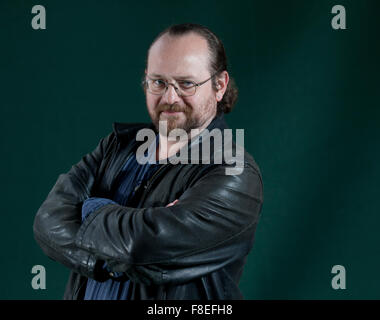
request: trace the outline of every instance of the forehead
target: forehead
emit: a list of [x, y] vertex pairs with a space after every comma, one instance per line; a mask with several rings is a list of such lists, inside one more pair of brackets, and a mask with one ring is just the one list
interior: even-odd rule
[[209, 54], [207, 42], [203, 37], [193, 33], [190, 33], [183, 36], [171, 36], [166, 34], [157, 40], [150, 49], [148, 59], [148, 66], [147, 70], [148, 74], [154, 73], [173, 77], [187, 75], [201, 76], [202, 75], [208, 75], [208, 68]]

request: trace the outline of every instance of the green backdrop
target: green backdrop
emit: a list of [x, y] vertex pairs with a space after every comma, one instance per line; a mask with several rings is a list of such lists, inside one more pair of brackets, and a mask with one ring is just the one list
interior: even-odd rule
[[[240, 285], [246, 299], [380, 299], [379, 217], [379, 140], [380, 136], [379, 71], [379, 26], [380, 6], [378, 1], [316, 1], [197, 1], [37, 1], [1, 0], [0, 5], [0, 37], [1, 179], [0, 190], [2, 204], [0, 233], [1, 263], [0, 299], [61, 299], [69, 271], [46, 257], [34, 240], [32, 229], [34, 215], [61, 173], [65, 172], [85, 154], [93, 149], [101, 138], [111, 131], [112, 121], [139, 122], [149, 121], [140, 81], [144, 68], [146, 50], [156, 34], [170, 24], [188, 22], [204, 24], [220, 36], [225, 45], [230, 65], [230, 73], [236, 80], [240, 93], [236, 109], [225, 117], [231, 128], [245, 128], [245, 148], [254, 156], [262, 171], [264, 182], [264, 204], [253, 250], [249, 256]], [[347, 30], [333, 30], [331, 26], [331, 8], [336, 4], [345, 5]], [[47, 13], [46, 30], [33, 30], [31, 8], [37, 4], [44, 5]], [[46, 290], [35, 290], [31, 287], [32, 267], [39, 264], [46, 267]], [[331, 285], [333, 265], [343, 265], [346, 270], [346, 290], [334, 290]]]

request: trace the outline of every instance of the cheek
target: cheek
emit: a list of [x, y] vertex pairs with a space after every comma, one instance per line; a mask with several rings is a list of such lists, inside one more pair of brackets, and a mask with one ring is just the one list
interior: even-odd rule
[[194, 96], [188, 103], [192, 108], [194, 112], [203, 114], [209, 106], [210, 102], [210, 97], [206, 96], [202, 96], [196, 97]]
[[194, 108], [196, 105], [196, 100], [192, 97], [193, 98], [186, 97], [188, 98], [183, 99], [183, 104], [191, 107], [191, 109], [195, 109]]
[[197, 109], [204, 111], [209, 108], [213, 101], [216, 101], [214, 93], [211, 87], [206, 89], [206, 87], [201, 89], [204, 89], [202, 90], [198, 90], [196, 94], [196, 95], [193, 96], [194, 103], [191, 104], [197, 106]]

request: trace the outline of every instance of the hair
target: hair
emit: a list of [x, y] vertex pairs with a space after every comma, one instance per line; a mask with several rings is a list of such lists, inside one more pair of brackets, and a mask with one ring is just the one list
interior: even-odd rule
[[[209, 71], [211, 75], [215, 74], [212, 80], [212, 86], [214, 90], [217, 90], [217, 83], [216, 78], [222, 72], [227, 71], [227, 58], [224, 46], [221, 40], [210, 30], [206, 27], [198, 24], [186, 23], [170, 26], [161, 32], [153, 41], [148, 50], [146, 60], [146, 66], [148, 63], [148, 58], [150, 49], [155, 42], [164, 35], [167, 34], [174, 37], [179, 37], [190, 33], [194, 33], [202, 37], [207, 41], [209, 52]], [[217, 114], [228, 113], [233, 109], [238, 97], [238, 90], [236, 85], [234, 79], [230, 77], [228, 85], [223, 97], [222, 100], [217, 103]]]

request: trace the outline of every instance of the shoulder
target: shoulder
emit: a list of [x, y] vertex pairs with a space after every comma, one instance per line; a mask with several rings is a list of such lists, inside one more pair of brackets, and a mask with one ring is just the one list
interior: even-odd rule
[[102, 138], [99, 145], [102, 151], [102, 153], [106, 155], [111, 152], [116, 150], [117, 146], [121, 144], [122, 145], [127, 145], [130, 143], [135, 141], [137, 132], [142, 129], [153, 129], [154, 127], [152, 123], [135, 123], [113, 122], [112, 125], [112, 131]]
[[135, 138], [138, 131], [142, 129], [154, 129], [154, 125], [151, 123], [131, 123], [117, 122], [112, 123], [113, 133], [115, 135], [118, 140], [123, 140], [127, 139]]
[[210, 181], [210, 179], [217, 182], [220, 187], [225, 188], [229, 185], [233, 185], [237, 188], [252, 191], [254, 190], [262, 196], [263, 190], [263, 182], [261, 172], [259, 167], [252, 155], [247, 152], [243, 147], [241, 156], [228, 160], [224, 159], [223, 163], [219, 164], [211, 163], [212, 164], [192, 165], [193, 168], [189, 186], [192, 186], [200, 182]]

